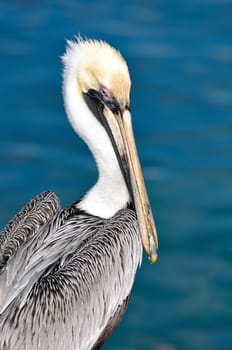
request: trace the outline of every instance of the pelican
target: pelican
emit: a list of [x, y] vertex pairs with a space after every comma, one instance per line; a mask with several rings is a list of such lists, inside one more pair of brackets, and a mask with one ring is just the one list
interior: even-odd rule
[[157, 235], [137, 153], [132, 129], [130, 107], [130, 89], [131, 83], [127, 65], [120, 53], [105, 42], [80, 38], [67, 44], [66, 52], [62, 58], [64, 66], [63, 79], [63, 93], [65, 109], [70, 122], [75, 131], [86, 142], [96, 161], [99, 174], [96, 184], [81, 198], [62, 210], [59, 199], [53, 191], [43, 192], [30, 201], [6, 226], [0, 236], [0, 350], [82, 350], [99, 349], [119, 323], [128, 305], [136, 272], [142, 258], [142, 244], [152, 264], [157, 260], [158, 243]]

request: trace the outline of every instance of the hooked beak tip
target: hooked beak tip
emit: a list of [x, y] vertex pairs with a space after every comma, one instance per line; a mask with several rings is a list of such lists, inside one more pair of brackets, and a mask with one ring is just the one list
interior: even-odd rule
[[154, 236], [150, 233], [149, 232], [149, 237], [150, 251], [148, 256], [149, 260], [152, 263], [150, 264], [154, 264], [157, 261], [158, 257], [158, 247], [155, 240], [154, 241]]
[[150, 255], [148, 258], [151, 264], [157, 263], [156, 262], [158, 258], [158, 254], [153, 254], [155, 255]]

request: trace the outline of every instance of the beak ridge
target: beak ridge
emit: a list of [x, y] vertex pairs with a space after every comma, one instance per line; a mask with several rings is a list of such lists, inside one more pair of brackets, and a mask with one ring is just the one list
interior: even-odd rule
[[158, 238], [154, 221], [144, 181], [135, 143], [132, 126], [130, 111], [126, 109], [123, 113], [119, 113], [112, 116], [112, 112], [108, 108], [104, 108], [104, 113], [113, 136], [122, 165], [123, 170], [127, 177], [129, 176], [129, 185], [127, 180], [127, 184], [131, 193], [138, 221], [141, 238], [145, 250], [151, 263], [155, 263], [157, 261], [158, 253]]

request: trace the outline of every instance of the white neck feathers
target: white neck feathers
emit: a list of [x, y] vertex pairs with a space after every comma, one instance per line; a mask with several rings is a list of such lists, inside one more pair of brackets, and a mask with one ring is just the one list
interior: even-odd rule
[[118, 211], [126, 206], [130, 199], [128, 191], [109, 137], [103, 126], [99, 122], [92, 113], [84, 101], [82, 94], [78, 86], [78, 70], [82, 59], [80, 43], [70, 43], [66, 53], [63, 58], [64, 66], [63, 93], [66, 112], [73, 128], [86, 143], [93, 154], [96, 161], [99, 173], [99, 177], [97, 182], [94, 187], [90, 189], [79, 204], [80, 209], [84, 210], [90, 214], [105, 218], [112, 217]]

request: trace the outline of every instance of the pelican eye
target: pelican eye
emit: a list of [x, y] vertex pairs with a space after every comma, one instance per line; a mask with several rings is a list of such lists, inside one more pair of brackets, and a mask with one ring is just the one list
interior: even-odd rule
[[113, 111], [111, 112], [117, 112], [119, 109], [120, 111], [120, 106], [118, 102], [114, 96], [113, 95], [111, 91], [106, 87], [102, 85], [101, 85], [99, 89], [99, 93], [101, 101], [110, 109]]
[[111, 91], [106, 87], [102, 85], [101, 84], [99, 91], [99, 92], [104, 100], [111, 100], [113, 97], [113, 95]]

